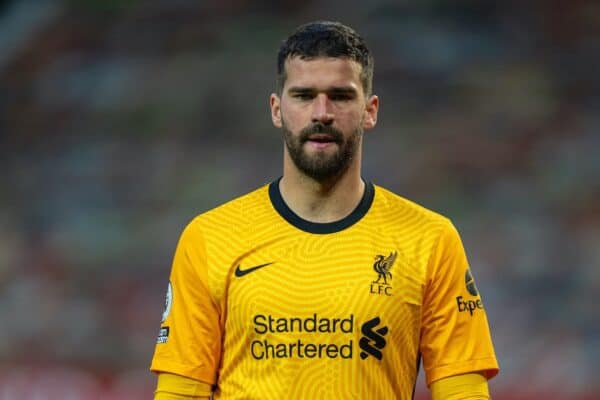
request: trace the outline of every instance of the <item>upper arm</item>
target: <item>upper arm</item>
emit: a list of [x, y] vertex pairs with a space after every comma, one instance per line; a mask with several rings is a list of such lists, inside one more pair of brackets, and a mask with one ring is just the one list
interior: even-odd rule
[[498, 370], [485, 310], [479, 294], [472, 279], [466, 255], [458, 233], [452, 224], [448, 222], [441, 234], [430, 256], [424, 295], [421, 328], [420, 348], [428, 386], [432, 382], [446, 377], [478, 371], [482, 372], [489, 378], [495, 375]]
[[156, 346], [150, 370], [157, 372], [168, 372], [215, 384], [217, 370], [220, 362], [222, 329], [220, 323], [220, 311], [212, 296], [208, 283], [208, 259], [204, 237], [196, 224], [192, 222], [183, 232], [176, 249], [170, 276], [171, 296], [167, 301], [167, 305], [161, 326], [162, 335]]

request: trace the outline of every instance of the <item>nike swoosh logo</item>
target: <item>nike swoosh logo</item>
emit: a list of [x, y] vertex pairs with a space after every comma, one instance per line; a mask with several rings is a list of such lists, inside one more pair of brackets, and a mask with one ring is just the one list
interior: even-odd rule
[[262, 264], [248, 268], [243, 270], [241, 269], [239, 263], [235, 271], [235, 276], [238, 277], [242, 277], [256, 270], [272, 264], [275, 262], [270, 262], [268, 263]]

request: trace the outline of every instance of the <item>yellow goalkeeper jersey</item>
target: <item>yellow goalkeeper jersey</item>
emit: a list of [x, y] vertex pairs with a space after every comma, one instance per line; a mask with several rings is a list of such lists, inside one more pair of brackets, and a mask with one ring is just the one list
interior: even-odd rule
[[498, 370], [484, 307], [472, 275], [457, 231], [449, 220], [378, 186], [368, 183], [361, 202], [348, 217], [333, 223], [315, 223], [304, 220], [292, 212], [282, 199], [277, 181], [198, 216], [184, 230], [175, 253], [163, 316], [151, 368], [154, 372], [170, 372], [214, 384], [214, 399], [412, 399], [421, 358], [428, 384], [443, 377], [478, 371], [491, 378]]

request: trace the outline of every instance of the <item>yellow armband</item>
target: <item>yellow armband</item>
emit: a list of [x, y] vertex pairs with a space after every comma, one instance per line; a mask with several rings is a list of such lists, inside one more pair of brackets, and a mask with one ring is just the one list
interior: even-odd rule
[[212, 388], [210, 384], [186, 377], [169, 373], [159, 373], [158, 376], [157, 388], [155, 392], [154, 400], [200, 400], [209, 399], [212, 392]]
[[476, 373], [470, 373], [461, 375], [453, 376], [434, 381], [431, 385], [432, 400], [489, 400], [489, 394], [487, 380], [482, 374]]

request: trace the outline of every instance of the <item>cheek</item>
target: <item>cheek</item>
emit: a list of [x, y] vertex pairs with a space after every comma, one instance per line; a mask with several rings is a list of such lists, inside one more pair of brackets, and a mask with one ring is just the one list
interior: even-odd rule
[[339, 125], [349, 128], [353, 128], [357, 126], [357, 125], [361, 125], [364, 118], [364, 116], [362, 112], [355, 110], [347, 110], [343, 111], [340, 111], [337, 115], [336, 119]]
[[311, 120], [309, 115], [308, 118], [303, 111], [296, 109], [292, 107], [285, 107], [283, 103], [280, 111], [282, 120], [286, 126], [293, 132], [295, 132], [301, 129], [310, 124]]

